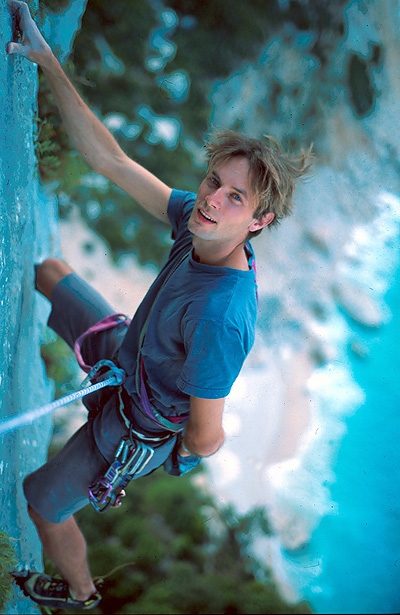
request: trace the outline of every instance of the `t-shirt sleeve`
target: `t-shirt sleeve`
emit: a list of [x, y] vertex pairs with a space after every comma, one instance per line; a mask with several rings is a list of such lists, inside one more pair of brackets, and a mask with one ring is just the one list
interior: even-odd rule
[[173, 189], [169, 200], [167, 213], [172, 227], [172, 237], [175, 241], [180, 233], [187, 232], [187, 224], [192, 211], [196, 197], [195, 193], [174, 189]]
[[202, 320], [198, 321], [193, 320], [185, 325], [184, 337], [187, 356], [181, 372], [177, 382], [179, 388], [186, 394], [205, 399], [216, 399], [225, 397], [229, 394], [233, 384], [239, 373], [249, 350], [248, 345], [240, 333], [237, 327], [231, 324], [218, 321]]

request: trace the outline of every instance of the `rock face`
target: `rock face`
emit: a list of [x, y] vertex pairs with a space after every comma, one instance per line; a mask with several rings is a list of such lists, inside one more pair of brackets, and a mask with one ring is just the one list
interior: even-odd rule
[[[5, 54], [6, 43], [12, 38], [12, 22], [6, 1], [1, 1], [0, 6], [0, 103], [1, 107], [0, 122], [0, 324], [1, 335], [0, 356], [0, 421], [46, 403], [51, 399], [52, 389], [47, 380], [40, 356], [40, 339], [47, 314], [47, 307], [34, 290], [34, 263], [51, 254], [55, 247], [54, 218], [52, 208], [39, 192], [34, 143], [37, 77], [37, 67], [20, 57]], [[51, 430], [51, 419], [47, 418], [0, 437], [0, 495], [1, 527], [13, 540], [20, 566], [41, 569], [41, 547], [34, 528], [27, 514], [22, 489], [22, 478], [45, 461]], [[39, 612], [32, 602], [18, 593], [8, 612], [19, 613]]]
[[[384, 326], [390, 317], [384, 297], [393, 270], [398, 266], [398, 242], [400, 219], [399, 140], [400, 74], [398, 70], [400, 16], [396, 0], [340, 1], [342, 21], [337, 26], [336, 41], [327, 27], [325, 40], [315, 40], [310, 32], [298, 33], [286, 27], [271, 41], [255, 63], [216, 87], [213, 94], [214, 113], [211, 120], [214, 125], [239, 125], [248, 134], [268, 133], [295, 145], [315, 142], [319, 157], [312, 178], [297, 190], [295, 214], [278, 230], [255, 242], [260, 274], [260, 335], [264, 344], [254, 378], [265, 399], [265, 383], [271, 380], [267, 398], [259, 411], [284, 414], [288, 383], [298, 379], [311, 415], [311, 425], [299, 449], [274, 466], [265, 461], [264, 451], [250, 460], [257, 473], [254, 502], [249, 495], [251, 485], [241, 496], [250, 503], [264, 504], [259, 485], [271, 494], [268, 500], [279, 539], [287, 549], [303, 548], [322, 518], [333, 508], [327, 483], [334, 482], [329, 471], [344, 430], [344, 418], [363, 403], [363, 393], [352, 378], [348, 349], [368, 363], [368, 349], [362, 333], [373, 328], [385, 336]], [[56, 243], [46, 200], [39, 193], [32, 140], [37, 69], [19, 57], [10, 58], [0, 53], [1, 102], [0, 127], [0, 294], [2, 343], [0, 349], [0, 420], [49, 401], [51, 394], [39, 356], [39, 343], [46, 307], [33, 292], [33, 263], [54, 252]], [[22, 477], [45, 459], [50, 429], [48, 419], [0, 438], [0, 500], [3, 529], [15, 538], [21, 565], [40, 567], [39, 544], [27, 515], [21, 489]], [[10, 38], [12, 26], [5, 0], [0, 3], [1, 50]], [[29, 613], [30, 603], [18, 608], [14, 612]], [[329, 53], [318, 56], [314, 49], [325, 46]], [[84, 0], [74, 0], [70, 6], [83, 8]], [[349, 322], [358, 323], [357, 333], [351, 332]], [[315, 373], [309, 379], [310, 362]], [[230, 424], [234, 437], [236, 425]]]

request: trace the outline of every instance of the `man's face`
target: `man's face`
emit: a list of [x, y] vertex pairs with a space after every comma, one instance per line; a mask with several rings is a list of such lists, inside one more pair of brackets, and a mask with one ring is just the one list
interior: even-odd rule
[[249, 163], [246, 158], [237, 156], [229, 159], [211, 169], [201, 184], [191, 217], [190, 216], [188, 227], [195, 237], [202, 240], [222, 242], [228, 244], [238, 244], [246, 240], [249, 232], [260, 228], [259, 222], [254, 219], [255, 204], [255, 197], [250, 184], [249, 171]]

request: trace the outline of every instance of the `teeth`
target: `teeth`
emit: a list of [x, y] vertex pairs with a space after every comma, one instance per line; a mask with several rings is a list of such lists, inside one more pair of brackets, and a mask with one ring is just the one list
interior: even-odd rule
[[216, 223], [216, 221], [208, 215], [202, 210], [200, 209], [201, 214], [207, 219], [215, 223]]

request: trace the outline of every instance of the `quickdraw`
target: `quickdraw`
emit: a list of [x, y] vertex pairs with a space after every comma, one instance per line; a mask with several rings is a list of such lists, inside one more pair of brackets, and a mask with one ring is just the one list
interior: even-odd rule
[[121, 499], [124, 495], [124, 489], [133, 477], [136, 474], [144, 469], [154, 454], [154, 449], [142, 442], [125, 437], [121, 439], [115, 455], [115, 459], [108, 469], [105, 474], [95, 481], [89, 488], [89, 498], [90, 502], [97, 512], [104, 512], [109, 506], [118, 507], [121, 505]]

